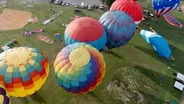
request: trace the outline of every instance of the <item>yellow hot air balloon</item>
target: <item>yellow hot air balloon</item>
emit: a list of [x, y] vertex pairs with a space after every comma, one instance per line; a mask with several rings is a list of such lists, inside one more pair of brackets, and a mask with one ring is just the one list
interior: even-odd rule
[[17, 97], [24, 97], [28, 95], [32, 95], [35, 91], [38, 91], [45, 82], [47, 78], [49, 71], [49, 66], [47, 58], [44, 56], [42, 52], [35, 48], [25, 47], [18, 47], [20, 48], [16, 48], [10, 49], [0, 54], [0, 82], [5, 88], [8, 92], [10, 96]]

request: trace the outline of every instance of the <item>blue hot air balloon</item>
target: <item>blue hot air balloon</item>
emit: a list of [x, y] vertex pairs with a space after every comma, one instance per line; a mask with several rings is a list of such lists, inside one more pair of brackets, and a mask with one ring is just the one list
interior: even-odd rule
[[154, 33], [150, 31], [145, 30], [141, 30], [141, 31], [140, 33], [142, 37], [150, 44], [151, 44], [154, 49], [158, 54], [158, 55], [163, 57], [167, 59], [173, 58], [172, 57], [172, 56], [170, 48], [166, 40], [161, 36], [156, 33]]
[[106, 45], [109, 49], [118, 47], [126, 44], [133, 36], [136, 29], [136, 24], [134, 22], [133, 18], [126, 13], [121, 11], [113, 10], [112, 11], [108, 11], [101, 16], [100, 20], [99, 20], [102, 25], [103, 23], [103, 27], [104, 26], [107, 33], [107, 43]]
[[157, 17], [163, 16], [163, 15], [171, 12], [176, 9], [179, 5], [180, 4], [180, 0], [152, 0], [152, 2], [153, 8]]

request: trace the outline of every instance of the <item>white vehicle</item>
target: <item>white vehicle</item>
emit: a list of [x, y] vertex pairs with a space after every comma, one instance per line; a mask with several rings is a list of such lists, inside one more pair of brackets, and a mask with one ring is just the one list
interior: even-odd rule
[[83, 1], [81, 4], [81, 8], [84, 8], [85, 5]]
[[88, 5], [88, 10], [91, 10], [92, 9], [91, 5]]
[[104, 5], [102, 3], [100, 6], [100, 9], [103, 9], [104, 7]]
[[62, 3], [62, 5], [63, 7], [66, 3], [64, 0]]
[[55, 0], [54, 4], [55, 2], [55, 4], [59, 4], [59, 0]]
[[67, 3], [64, 5], [68, 6], [71, 4]]

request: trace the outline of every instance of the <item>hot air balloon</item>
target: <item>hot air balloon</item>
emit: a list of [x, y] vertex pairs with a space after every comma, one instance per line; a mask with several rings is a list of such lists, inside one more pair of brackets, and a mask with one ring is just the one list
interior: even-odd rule
[[10, 96], [17, 97], [24, 97], [28, 95], [32, 95], [35, 91], [38, 91], [45, 82], [49, 72], [49, 66], [47, 58], [45, 58], [42, 52], [35, 48], [25, 47], [20, 47], [16, 48], [10, 49], [0, 54], [0, 82], [6, 89]]
[[164, 17], [168, 23], [172, 25], [173, 26], [177, 27], [182, 28], [183, 25], [178, 21], [175, 17], [168, 13], [169, 14], [165, 14]]
[[101, 82], [105, 72], [105, 62], [104, 62], [102, 54], [96, 49], [92, 47], [92, 46], [85, 43], [73, 43], [75, 44], [71, 44], [62, 49], [57, 56], [54, 65], [55, 69], [55, 73], [56, 79], [59, 85], [65, 90], [72, 93], [77, 94], [79, 93], [84, 94], [95, 89]]
[[100, 20], [99, 20], [101, 24], [103, 24], [107, 32], [107, 43], [106, 45], [109, 49], [118, 47], [122, 45], [125, 45], [133, 36], [136, 29], [136, 26], [132, 18], [133, 17], [130, 17], [127, 13], [119, 11], [114, 10], [112, 11], [108, 11], [101, 16]]
[[153, 8], [157, 17], [163, 16], [163, 15], [171, 12], [176, 9], [179, 5], [180, 4], [180, 0], [152, 0], [152, 2]]
[[161, 36], [156, 33], [154, 33], [150, 31], [145, 30], [141, 30], [140, 35], [141, 33], [141, 35], [147, 42], [147, 43], [151, 44], [154, 49], [158, 54], [158, 55], [163, 57], [167, 59], [171, 59], [172, 57], [171, 51], [169, 46], [166, 40]]
[[5, 89], [1, 84], [0, 86], [0, 104], [11, 104], [11, 102], [9, 98], [9, 96]]
[[143, 11], [141, 6], [139, 6], [141, 5], [137, 3], [136, 0], [116, 0], [112, 5], [110, 9], [111, 10], [118, 10], [123, 11], [130, 15], [134, 20], [135, 24], [137, 25], [142, 21], [143, 15]]
[[67, 27], [65, 31], [65, 33], [64, 37], [66, 45], [72, 44], [76, 42], [85, 42], [92, 45], [94, 47], [98, 49], [98, 50], [102, 50], [104, 47], [106, 43], [106, 33], [102, 24], [101, 24], [96, 20], [92, 18], [88, 17], [83, 17], [79, 18], [71, 22]]

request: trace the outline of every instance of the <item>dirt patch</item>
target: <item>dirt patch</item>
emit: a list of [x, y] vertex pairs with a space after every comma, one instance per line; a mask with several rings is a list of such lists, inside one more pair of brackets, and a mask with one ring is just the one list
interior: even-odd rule
[[8, 9], [4, 9], [2, 13], [0, 15], [0, 31], [12, 30], [17, 29], [23, 28], [28, 22], [29, 18], [30, 19], [32, 15], [32, 13], [23, 11], [13, 10]]

